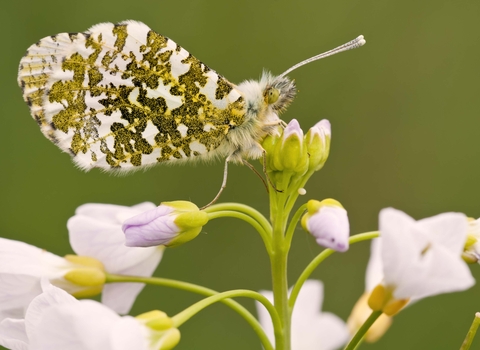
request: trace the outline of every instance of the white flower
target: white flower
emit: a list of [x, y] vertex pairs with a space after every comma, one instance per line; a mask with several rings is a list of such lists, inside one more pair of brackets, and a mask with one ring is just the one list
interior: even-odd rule
[[0, 323], [0, 344], [14, 350], [32, 350], [55, 349], [82, 350], [127, 350], [131, 349], [140, 350], [155, 350], [172, 349], [180, 339], [180, 334], [178, 330], [172, 327], [173, 323], [165, 322], [168, 318], [165, 314], [161, 313], [163, 323], [161, 329], [151, 329], [143, 319], [129, 316], [121, 317], [105, 306], [95, 301], [89, 300], [78, 301], [66, 292], [52, 285], [44, 284], [44, 292], [33, 299], [28, 308], [24, 319], [20, 320], [7, 318]]
[[323, 119], [312, 127], [309, 130], [305, 136], [305, 141], [307, 148], [309, 156], [309, 169], [317, 171], [321, 169], [325, 163], [327, 159], [329, 154], [331, 135], [331, 124], [327, 119]]
[[341, 252], [347, 251], [349, 247], [349, 222], [347, 212], [339, 202], [333, 199], [326, 199], [320, 202], [315, 200], [310, 200], [307, 204], [308, 211], [303, 217], [301, 223], [304, 229], [308, 232], [313, 235], [319, 245]]
[[0, 238], [0, 320], [6, 317], [21, 318], [31, 300], [41, 292], [40, 283], [41, 278], [46, 278], [53, 284], [77, 296], [91, 296], [102, 292], [102, 302], [119, 313], [127, 313], [144, 285], [136, 283], [121, 283], [104, 285], [105, 279], [105, 271], [112, 274], [151, 276], [162, 257], [163, 248], [129, 248], [124, 246], [124, 237], [121, 227], [123, 220], [156, 206], [151, 203], [144, 203], [130, 208], [119, 206], [99, 204], [87, 204], [78, 208], [75, 216], [69, 220], [68, 225], [71, 246], [78, 256], [60, 257], [37, 247], [21, 242]]
[[[379, 221], [381, 240], [381, 259], [383, 267], [383, 282], [375, 288], [369, 301], [369, 305], [376, 310], [382, 310], [386, 313], [392, 315], [399, 311], [402, 306], [386, 305], [391, 302], [401, 301], [405, 304], [410, 299], [418, 299], [439, 294], [446, 293], [468, 289], [474, 284], [474, 280], [467, 266], [461, 257], [467, 234], [468, 222], [466, 216], [460, 213], [446, 213], [416, 221], [404, 213], [391, 208], [381, 210]], [[381, 301], [378, 296], [386, 291], [391, 294], [394, 299]]]
[[[372, 309], [368, 305], [368, 300], [372, 291], [383, 279], [383, 267], [381, 259], [381, 238], [377, 238], [372, 240], [369, 260], [366, 271], [365, 286], [365, 292], [359, 299], [353, 308], [347, 322], [348, 327], [352, 336], [354, 335], [372, 313]], [[369, 329], [365, 335], [364, 339], [368, 342], [376, 342], [388, 329], [393, 321], [392, 317], [382, 314]]]
[[[149, 277], [153, 274], [161, 259], [163, 254], [164, 247], [136, 248], [125, 246], [125, 238], [122, 228], [123, 222], [132, 217], [153, 209], [157, 207], [154, 203], [145, 202], [131, 207], [106, 204], [86, 204], [77, 208], [75, 215], [69, 219], [67, 226], [69, 231], [70, 243], [74, 251], [79, 255], [94, 257], [103, 263], [107, 272], [111, 274], [117, 274]], [[102, 303], [121, 314], [128, 313], [136, 298], [145, 285], [140, 283], [114, 283], [105, 285], [102, 294]]]
[[[298, 295], [292, 315], [291, 326], [291, 334], [292, 350], [330, 350], [337, 349], [346, 343], [350, 337], [345, 323], [338, 317], [332, 313], [324, 312], [320, 312], [323, 301], [323, 285], [320, 281], [308, 280], [304, 284]], [[273, 325], [269, 314], [262, 304], [257, 302], [257, 311], [259, 316], [259, 320], [267, 335], [270, 341], [274, 344], [274, 336]], [[261, 291], [259, 292], [273, 303], [273, 293], [270, 291]]]

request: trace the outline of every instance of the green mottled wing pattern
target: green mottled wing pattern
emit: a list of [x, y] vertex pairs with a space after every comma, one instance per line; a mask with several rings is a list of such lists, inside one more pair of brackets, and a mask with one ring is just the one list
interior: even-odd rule
[[20, 63], [18, 82], [23, 91], [24, 98], [45, 136], [66, 152], [71, 153], [76, 164], [83, 169], [97, 167], [105, 169], [131, 170], [165, 161], [209, 156], [219, 150], [229, 131], [245, 121], [245, 102], [241, 92], [232, 84], [202, 63], [173, 41], [153, 31], [141, 22], [127, 21], [119, 24], [103, 23], [95, 26], [85, 33], [64, 33], [45, 38], [30, 47]]

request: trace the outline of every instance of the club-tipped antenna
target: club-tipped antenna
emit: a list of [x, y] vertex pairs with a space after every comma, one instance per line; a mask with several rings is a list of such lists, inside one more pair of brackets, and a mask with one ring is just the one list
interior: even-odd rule
[[303, 61], [293, 66], [280, 75], [281, 78], [285, 76], [292, 71], [304, 65], [317, 60], [328, 57], [341, 52], [357, 48], [363, 46], [366, 42], [362, 34], [356, 38], [340, 46], [328, 51], [318, 55], [314, 56]]

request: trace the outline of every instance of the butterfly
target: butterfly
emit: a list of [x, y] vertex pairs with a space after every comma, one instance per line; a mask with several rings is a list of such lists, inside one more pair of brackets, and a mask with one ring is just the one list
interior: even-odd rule
[[364, 45], [363, 35], [337, 48], [299, 63], [277, 77], [265, 71], [258, 81], [248, 80], [236, 85], [208, 67], [172, 40], [153, 31], [145, 24], [135, 21], [125, 21], [117, 24], [109, 23], [96, 24], [84, 33], [63, 33], [43, 38], [28, 49], [19, 66], [18, 82], [23, 92], [23, 96], [44, 135], [61, 149], [71, 155], [76, 165], [82, 169], [100, 168], [104, 170], [126, 172], [165, 162], [183, 162], [198, 159], [224, 158], [228, 162], [241, 163], [248, 159], [259, 159], [264, 151], [259, 142], [266, 136], [275, 133], [281, 121], [279, 116], [295, 98], [296, 84], [285, 75], [306, 63]]

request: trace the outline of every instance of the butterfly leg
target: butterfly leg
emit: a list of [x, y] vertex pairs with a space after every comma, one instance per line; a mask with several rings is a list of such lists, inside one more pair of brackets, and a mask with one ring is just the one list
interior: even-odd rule
[[266, 156], [266, 152], [264, 149], [262, 155], [263, 171], [264, 173], [268, 181], [268, 182], [276, 192], [278, 192], [282, 193], [283, 191], [276, 188], [275, 184], [273, 182], [267, 172]]
[[203, 210], [214, 204], [218, 199], [223, 191], [226, 187], [228, 175], [228, 163], [230, 159], [230, 157], [227, 157], [225, 161], [224, 172], [222, 184], [220, 189], [216, 196], [213, 199], [213, 200], [206, 205], [200, 208], [200, 210]]
[[[246, 160], [244, 159], [242, 159], [243, 164], [245, 165], [251, 170], [260, 178], [264, 185], [268, 194], [269, 191], [268, 185], [267, 183], [260, 173], [255, 169], [255, 167]], [[267, 177], [268, 179], [268, 176]]]

